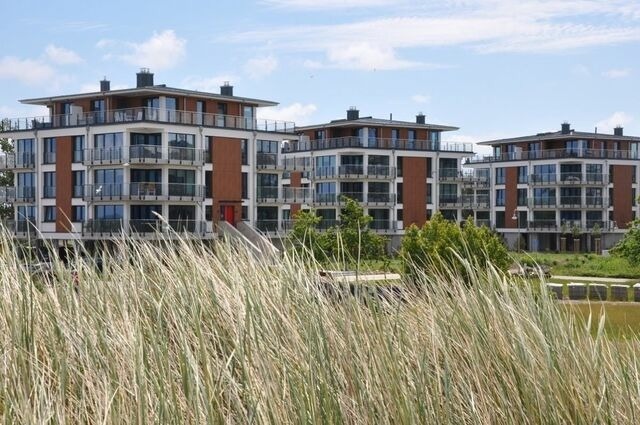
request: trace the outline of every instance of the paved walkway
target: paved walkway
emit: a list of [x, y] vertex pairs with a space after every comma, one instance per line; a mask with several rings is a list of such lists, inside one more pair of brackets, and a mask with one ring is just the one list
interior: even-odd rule
[[625, 283], [635, 279], [615, 278], [594, 277], [582, 276], [570, 276], [552, 275], [550, 280], [556, 279], [576, 281], [604, 282], [607, 283]]

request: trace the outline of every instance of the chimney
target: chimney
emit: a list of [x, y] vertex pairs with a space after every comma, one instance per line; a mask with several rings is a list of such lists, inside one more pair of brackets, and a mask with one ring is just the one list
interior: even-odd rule
[[359, 111], [355, 106], [351, 106], [347, 111], [347, 120], [358, 120], [359, 118]]
[[416, 115], [416, 123], [418, 124], [422, 124], [424, 125], [426, 121], [425, 122], [426, 118], [425, 115], [421, 112]]
[[147, 68], [142, 68], [139, 70], [141, 71], [136, 74], [137, 76], [137, 88], [145, 87], [149, 87], [154, 85], [154, 74], [150, 72], [151, 71]]
[[110, 91], [110, 81], [106, 79], [106, 75], [103, 80], [100, 81], [100, 91], [103, 92]]
[[561, 126], [561, 134], [569, 134], [571, 133], [570, 124], [566, 122], [563, 122]]
[[621, 126], [616, 126], [614, 129], [614, 135], [617, 136], [623, 136], [623, 127]]
[[220, 94], [226, 96], [233, 96], [233, 86], [228, 83], [230, 82], [226, 81], [225, 81], [223, 85], [220, 88]]

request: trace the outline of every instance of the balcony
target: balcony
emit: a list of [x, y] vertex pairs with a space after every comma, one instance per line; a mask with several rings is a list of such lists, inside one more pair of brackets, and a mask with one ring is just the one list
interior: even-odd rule
[[510, 152], [495, 156], [478, 156], [471, 159], [466, 163], [472, 164], [511, 161], [545, 160], [554, 159], [574, 159], [578, 158], [595, 159], [623, 159], [636, 160], [640, 158], [637, 152], [629, 150], [607, 150], [585, 149], [548, 149], [550, 150]]
[[274, 153], [256, 153], [256, 169], [268, 169], [273, 170], [282, 169], [283, 167], [278, 160], [278, 154]]
[[287, 203], [300, 203], [300, 204], [312, 202], [313, 200], [313, 189], [309, 188], [285, 187], [283, 190], [283, 201]]
[[282, 152], [285, 153], [347, 148], [363, 148], [393, 150], [426, 151], [469, 153], [473, 153], [473, 145], [470, 143], [447, 143], [424, 140], [391, 139], [379, 138], [365, 138], [350, 136], [352, 137], [343, 137], [303, 141], [292, 141], [283, 147]]
[[281, 198], [280, 197], [280, 188], [276, 186], [271, 187], [267, 186], [258, 186], [256, 189], [256, 201], [263, 203], [272, 203], [279, 202]]
[[126, 163], [143, 164], [165, 164], [188, 165], [200, 166], [204, 165], [206, 152], [205, 150], [185, 147], [164, 147], [156, 145], [133, 145], [126, 147], [116, 147], [100, 149], [85, 149], [84, 153], [83, 164], [88, 165], [122, 164]]
[[126, 235], [137, 236], [159, 234], [184, 233], [188, 233], [203, 237], [206, 235], [206, 222], [194, 220], [173, 220], [169, 219], [168, 221], [153, 219], [130, 220], [116, 219], [92, 219], [84, 222], [82, 226], [82, 234], [85, 236], [100, 236], [98, 237]]
[[127, 162], [127, 160], [124, 147], [113, 147], [111, 148], [85, 149], [84, 153], [83, 164], [87, 165], [121, 164]]
[[288, 171], [310, 171], [313, 167], [312, 162], [310, 157], [305, 157], [301, 158], [283, 158], [283, 168]]
[[583, 204], [582, 199], [582, 197], [578, 196], [560, 196], [560, 200], [559, 205], [562, 208], [581, 208]]
[[158, 182], [134, 182], [129, 184], [101, 184], [85, 185], [83, 199], [87, 201], [133, 200], [140, 201], [166, 201], [171, 200], [199, 202], [204, 200], [204, 185], [173, 183], [169, 183], [166, 191], [162, 183]]
[[30, 152], [14, 153], [9, 152], [7, 153], [0, 154], [0, 170], [28, 169], [35, 167], [35, 154]]
[[140, 122], [151, 122], [221, 128], [254, 131], [282, 133], [294, 133], [295, 127], [294, 122], [259, 119], [255, 119], [239, 116], [183, 111], [176, 111], [145, 107], [131, 108], [74, 114], [33, 117], [10, 119], [6, 119], [5, 132], [26, 131], [41, 129], [48, 129], [72, 127], [79, 127], [109, 124], [120, 124]]
[[0, 188], [0, 202], [4, 203], [25, 202], [30, 203], [35, 202], [36, 187], [19, 187], [5, 186]]
[[3, 220], [0, 224], [5, 228], [7, 232], [16, 236], [17, 237], [35, 237], [37, 234], [37, 228], [35, 224], [35, 218], [31, 218], [30, 220], [20, 219], [22, 220]]
[[557, 208], [557, 202], [556, 198], [546, 198], [528, 198], [527, 201], [529, 208], [540, 209]]
[[528, 222], [528, 229], [533, 230], [543, 230], [554, 231], [558, 230], [558, 226], [556, 220], [536, 220]]
[[360, 164], [361, 165], [342, 165], [338, 167], [338, 177], [343, 178], [361, 178], [365, 176], [365, 169], [364, 165]]

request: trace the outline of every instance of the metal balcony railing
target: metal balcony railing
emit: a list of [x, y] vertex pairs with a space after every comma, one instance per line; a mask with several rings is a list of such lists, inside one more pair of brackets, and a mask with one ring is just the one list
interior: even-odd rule
[[0, 154], [0, 170], [26, 169], [35, 167], [35, 154], [31, 152], [21, 152], [15, 153], [9, 152], [7, 153]]
[[205, 192], [205, 186], [193, 184], [169, 183], [165, 188], [163, 184], [159, 182], [135, 182], [127, 184], [114, 183], [112, 184], [95, 184], [85, 185], [83, 199], [87, 201], [120, 200], [160, 201], [165, 200], [175, 200], [199, 202], [204, 200]]
[[510, 152], [495, 156], [478, 156], [469, 160], [468, 163], [484, 163], [508, 161], [540, 160], [576, 158], [599, 159], [638, 159], [640, 158], [637, 152], [629, 150], [610, 150], [588, 149], [548, 149], [550, 150]]
[[143, 122], [157, 122], [245, 130], [284, 133], [293, 133], [296, 127], [293, 122], [252, 118], [239, 116], [183, 111], [167, 110], [147, 107], [121, 109], [72, 114], [6, 119], [5, 131], [16, 131], [33, 130], [43, 128], [59, 128], [120, 123]]
[[179, 233], [190, 233], [202, 236], [206, 235], [206, 222], [202, 221], [185, 219], [170, 219], [166, 221], [155, 219], [137, 219], [133, 220], [115, 219], [92, 219], [84, 222], [82, 226], [82, 233], [85, 235], [118, 235], [122, 234], [131, 235], [152, 234], [157, 233], [162, 234], [166, 234], [174, 232]]
[[282, 197], [284, 202], [298, 203], [302, 203], [311, 202], [313, 199], [313, 190], [309, 188], [285, 187], [283, 190], [283, 195]]
[[302, 141], [291, 141], [283, 147], [283, 152], [295, 152], [347, 148], [365, 148], [395, 150], [428, 151], [441, 151], [473, 153], [473, 145], [470, 143], [449, 143], [424, 140], [397, 139], [377, 138], [369, 138], [350, 136], [352, 137], [343, 137]]
[[22, 187], [4, 186], [0, 188], [0, 202], [6, 203], [21, 202], [35, 202], [36, 188], [34, 187]]

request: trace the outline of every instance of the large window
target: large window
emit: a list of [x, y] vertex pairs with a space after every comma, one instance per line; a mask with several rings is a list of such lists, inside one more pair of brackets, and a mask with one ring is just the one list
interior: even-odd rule
[[587, 141], [585, 140], [571, 140], [566, 142], [566, 150], [567, 154], [576, 156], [580, 155], [587, 150]]
[[85, 207], [83, 206], [72, 206], [71, 213], [72, 216], [71, 219], [72, 222], [83, 222], [85, 218]]
[[542, 182], [551, 183], [556, 182], [556, 164], [545, 164], [543, 165], [534, 165], [534, 173], [532, 177], [533, 182]]
[[562, 187], [560, 190], [560, 201], [561, 205], [566, 206], [580, 206], [582, 202], [581, 193], [581, 188], [577, 187]]
[[56, 194], [56, 172], [43, 172], [43, 198], [55, 198]]
[[152, 145], [157, 146], [161, 145], [161, 133], [131, 133], [130, 142], [131, 145]]
[[278, 153], [278, 149], [279, 143], [278, 141], [262, 140], [257, 140], [256, 148], [258, 153]]
[[497, 189], [496, 192], [496, 196], [495, 205], [498, 206], [504, 206], [505, 204], [505, 190], [503, 189]]
[[602, 173], [602, 164], [586, 164], [586, 179], [589, 184], [591, 182], [596, 183], [600, 183], [604, 181], [604, 177]]
[[527, 204], [527, 189], [517, 189], [517, 205], [520, 206], [526, 206]]
[[377, 128], [368, 128], [368, 146], [371, 147], [376, 147], [377, 143], [377, 139], [378, 135]]
[[195, 170], [170, 169], [168, 177], [169, 179], [169, 196], [196, 196], [195, 174]]
[[94, 118], [94, 122], [99, 124], [105, 122], [105, 103], [104, 99], [97, 99], [92, 101], [91, 102], [91, 109]]
[[556, 190], [552, 188], [533, 188], [534, 196], [534, 206], [556, 206]]
[[316, 177], [326, 176], [330, 176], [334, 175], [336, 159], [335, 156], [319, 156], [315, 158], [316, 163], [315, 166], [315, 171]]
[[34, 162], [35, 144], [35, 139], [17, 139], [15, 144], [16, 156], [16, 164], [20, 166], [25, 165], [33, 166]]
[[56, 138], [43, 138], [43, 164], [52, 164], [56, 162]]
[[107, 133], [103, 134], [96, 134], [94, 137], [94, 147], [97, 149], [105, 149], [118, 148], [122, 146], [123, 142], [123, 133]]
[[262, 199], [267, 198], [274, 198], [274, 199], [278, 197], [278, 174], [261, 174], [257, 174], [257, 197]]
[[168, 133], [168, 144], [170, 147], [195, 148], [195, 135], [191, 134], [173, 133]]
[[72, 197], [77, 198], [82, 197], [83, 193], [83, 190], [85, 182], [85, 171], [72, 171]]
[[444, 203], [453, 203], [457, 202], [457, 194], [458, 186], [455, 184], [440, 184], [440, 201]]
[[523, 183], [527, 183], [528, 181], [528, 167], [526, 166], [519, 166], [518, 169], [518, 183], [522, 184]]
[[594, 206], [599, 207], [603, 206], [603, 192], [602, 188], [597, 188], [587, 187], [586, 190], [586, 202], [587, 206]]
[[316, 183], [315, 190], [316, 196], [316, 200], [319, 202], [332, 202], [336, 200], [336, 182], [323, 182], [321, 183]]
[[54, 206], [44, 206], [43, 211], [43, 221], [46, 222], [55, 222], [56, 220], [56, 207]]
[[496, 178], [495, 179], [495, 184], [505, 184], [505, 168], [496, 168], [495, 173]]
[[74, 136], [73, 139], [73, 162], [76, 163], [82, 162], [83, 158], [85, 145], [84, 140], [85, 142], [84, 136]]
[[122, 169], [101, 169], [94, 171], [94, 191], [97, 196], [105, 197], [122, 195], [123, 171]]
[[96, 205], [94, 208], [94, 218], [100, 220], [117, 220], [123, 218], [123, 205]]

